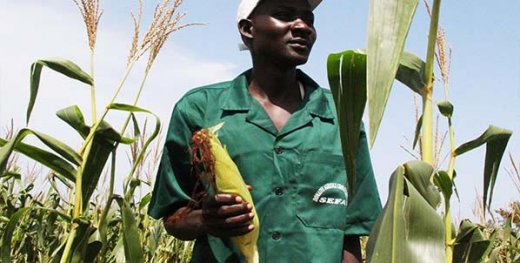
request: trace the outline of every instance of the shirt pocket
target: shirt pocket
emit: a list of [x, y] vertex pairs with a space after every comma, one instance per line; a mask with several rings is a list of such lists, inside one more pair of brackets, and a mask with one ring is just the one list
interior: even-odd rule
[[346, 223], [346, 212], [348, 197], [346, 186], [346, 174], [342, 155], [340, 155], [329, 152], [312, 151], [307, 153], [304, 157], [302, 170], [297, 179], [294, 200], [296, 204], [296, 210], [297, 216], [302, 223], [308, 227], [319, 228], [331, 228], [344, 230]]

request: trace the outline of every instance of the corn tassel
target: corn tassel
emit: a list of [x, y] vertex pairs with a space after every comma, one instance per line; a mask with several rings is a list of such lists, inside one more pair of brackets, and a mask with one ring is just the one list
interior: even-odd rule
[[221, 123], [213, 127], [195, 132], [192, 139], [192, 154], [193, 166], [200, 179], [206, 180], [216, 193], [225, 193], [238, 195], [246, 202], [253, 206], [252, 210], [254, 217], [252, 221], [254, 228], [251, 232], [241, 236], [232, 237], [231, 239], [241, 252], [246, 259], [248, 263], [259, 263], [259, 258], [257, 244], [259, 233], [259, 220], [253, 202], [252, 197], [236, 165], [230, 157], [227, 151], [220, 141], [217, 136], [217, 132], [225, 123]]

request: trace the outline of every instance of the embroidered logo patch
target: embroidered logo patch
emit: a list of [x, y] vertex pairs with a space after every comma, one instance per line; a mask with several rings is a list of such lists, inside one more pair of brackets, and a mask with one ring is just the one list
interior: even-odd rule
[[[338, 205], [342, 205], [347, 206], [347, 199], [348, 195], [346, 187], [344, 185], [337, 183], [327, 183], [318, 189], [315, 194], [313, 198], [313, 201], [317, 203], [325, 204]], [[327, 192], [333, 190], [340, 190], [344, 195], [344, 199], [342, 195], [341, 198], [340, 198], [336, 196], [327, 196]]]

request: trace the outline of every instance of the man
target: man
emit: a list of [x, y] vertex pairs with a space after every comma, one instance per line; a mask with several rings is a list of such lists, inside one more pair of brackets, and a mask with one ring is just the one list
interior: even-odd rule
[[185, 240], [196, 239], [192, 262], [239, 262], [241, 257], [228, 238], [247, 233], [253, 229], [251, 207], [239, 197], [228, 194], [219, 194], [205, 198], [200, 207], [188, 211], [186, 207], [196, 181], [191, 175], [189, 142], [193, 131], [226, 122], [219, 132], [219, 138], [238, 167], [246, 183], [252, 186], [252, 195], [260, 222], [260, 237], [258, 241], [260, 262], [359, 262], [361, 258], [359, 236], [368, 234], [381, 209], [370, 160], [364, 130], [360, 135], [360, 145], [357, 158], [358, 174], [355, 197], [347, 204], [346, 177], [333, 100], [329, 91], [323, 89], [296, 67], [307, 62], [316, 37], [313, 10], [321, 1], [293, 0], [242, 0], [238, 14], [238, 26], [244, 44], [251, 53], [253, 68], [231, 81], [194, 89], [186, 94], [177, 104], [173, 112], [149, 211], [152, 217], [163, 218], [166, 230], [175, 237]]

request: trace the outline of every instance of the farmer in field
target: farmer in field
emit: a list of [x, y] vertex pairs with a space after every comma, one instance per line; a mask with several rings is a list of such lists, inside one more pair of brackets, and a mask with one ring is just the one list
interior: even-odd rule
[[153, 218], [163, 218], [166, 230], [172, 235], [183, 240], [196, 240], [192, 262], [240, 262], [240, 256], [228, 237], [246, 234], [253, 229], [251, 207], [239, 197], [229, 194], [207, 195], [200, 206], [187, 210], [197, 180], [190, 175], [192, 170], [189, 145], [193, 131], [225, 122], [218, 136], [237, 165], [246, 183], [252, 186], [251, 192], [260, 222], [260, 236], [258, 242], [260, 262], [359, 262], [361, 257], [359, 236], [368, 234], [381, 209], [367, 146], [365, 132], [361, 131], [357, 162], [356, 194], [349, 205], [346, 187], [346, 176], [333, 99], [329, 91], [322, 88], [296, 67], [307, 62], [316, 37], [313, 11], [320, 1], [306, 0], [242, 0], [238, 12], [238, 28], [245, 46], [251, 54], [253, 67], [230, 81], [195, 89], [187, 93], [174, 108], [149, 211]]

